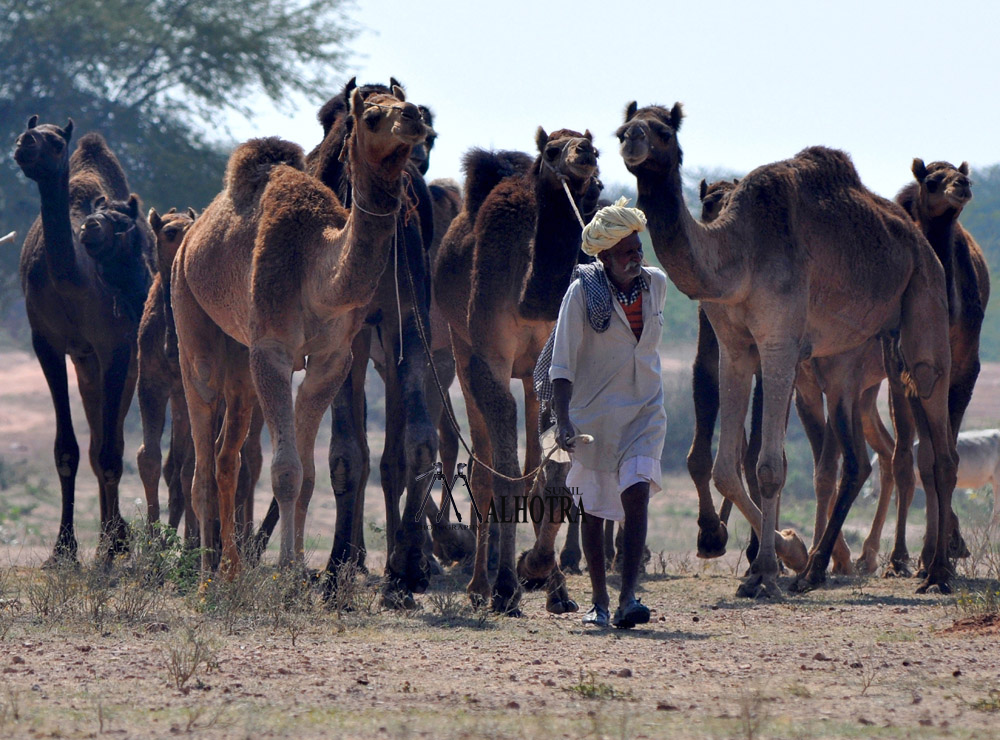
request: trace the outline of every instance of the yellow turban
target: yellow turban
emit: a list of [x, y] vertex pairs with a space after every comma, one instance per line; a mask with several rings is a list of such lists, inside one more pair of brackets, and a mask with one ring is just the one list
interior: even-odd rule
[[612, 205], [600, 209], [582, 231], [582, 249], [588, 256], [595, 256], [600, 252], [613, 246], [634, 232], [643, 232], [646, 227], [646, 217], [641, 210], [625, 206], [630, 200], [623, 195]]

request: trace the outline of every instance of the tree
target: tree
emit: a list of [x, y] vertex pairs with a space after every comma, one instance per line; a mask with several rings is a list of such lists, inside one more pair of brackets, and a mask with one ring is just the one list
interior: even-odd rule
[[[0, 0], [0, 67], [0, 141], [8, 153], [30, 115], [39, 114], [42, 121], [62, 124], [72, 116], [78, 133], [95, 130], [103, 134], [124, 165], [131, 187], [156, 208], [203, 206], [219, 191], [228, 150], [226, 131], [211, 131], [224, 109], [252, 116], [248, 104], [260, 90], [276, 103], [292, 92], [320, 98], [330, 90], [330, 77], [342, 69], [354, 30], [343, 14], [344, 0], [151, 0]], [[0, 160], [0, 232], [17, 229], [22, 238], [38, 212], [37, 192], [20, 173], [9, 154]], [[0, 247], [0, 321], [20, 294], [16, 286], [17, 250]]]

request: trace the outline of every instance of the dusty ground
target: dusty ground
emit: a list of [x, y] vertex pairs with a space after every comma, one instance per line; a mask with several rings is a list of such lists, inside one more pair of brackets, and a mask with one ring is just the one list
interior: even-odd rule
[[[696, 499], [686, 476], [671, 477], [651, 507], [650, 545], [654, 552], [642, 599], [656, 611], [649, 628], [625, 633], [585, 631], [576, 615], [548, 616], [541, 594], [528, 594], [522, 620], [475, 613], [466, 605], [463, 573], [436, 580], [415, 614], [381, 611], [374, 577], [362, 582], [354, 597], [354, 612], [338, 614], [322, 607], [314, 595], [287, 611], [273, 606], [265, 570], [256, 590], [235, 606], [231, 588], [206, 597], [180, 593], [170, 584], [146, 589], [143, 603], [123, 575], [114, 587], [85, 585], [86, 573], [66, 576], [76, 589], [37, 568], [51, 546], [58, 509], [58, 485], [51, 467], [51, 405], [34, 358], [22, 353], [4, 353], [0, 366], [0, 737], [171, 737], [188, 733], [209, 737], [656, 738], [1000, 737], [1000, 655], [995, 624], [970, 620], [978, 608], [967, 598], [914, 595], [915, 582], [843, 577], [818, 592], [773, 603], [750, 603], [734, 599], [745, 528], [735, 527], [728, 558], [706, 564], [691, 556]], [[970, 594], [997, 587], [996, 547], [979, 525], [991, 502], [969, 499], [967, 532], [981, 545], [958, 586]], [[986, 366], [970, 411], [970, 428], [1000, 422], [1000, 368]], [[311, 563], [323, 565], [334, 515], [332, 498], [318, 489], [309, 517]], [[97, 514], [92, 475], [81, 463], [78, 512], [82, 553], [92, 554]], [[143, 493], [133, 464], [139, 428], [132, 420], [121, 499], [128, 516], [136, 516]], [[370, 485], [366, 510], [370, 544], [380, 546], [381, 491]], [[206, 658], [179, 690], [171, 660], [181, 660], [200, 645]], [[810, 537], [811, 509], [805, 504], [789, 504], [782, 515]], [[848, 535], [855, 550], [871, 504], [853, 512]], [[582, 604], [588, 599], [586, 576], [570, 578], [570, 590]], [[81, 449], [86, 449], [86, 430], [79, 404], [74, 402]], [[71, 595], [60, 608], [50, 608], [59, 583]], [[268, 502], [264, 486], [258, 487], [258, 518]], [[915, 518], [911, 551], [916, 551], [922, 520]], [[382, 555], [372, 551], [368, 566], [378, 574]], [[320, 470], [326, 468], [322, 439], [317, 451]]]

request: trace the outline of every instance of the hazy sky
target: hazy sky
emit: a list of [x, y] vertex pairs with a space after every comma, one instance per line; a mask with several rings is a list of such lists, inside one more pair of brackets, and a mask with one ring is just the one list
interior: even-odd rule
[[[687, 116], [679, 136], [686, 166], [747, 171], [759, 165], [793, 155], [807, 145], [822, 144], [848, 150], [867, 186], [889, 197], [909, 180], [912, 157], [984, 166], [1000, 162], [1000, 2], [795, 2], [659, 1], [546, 3], [518, 0], [484, 3], [455, 0], [360, 0], [351, 15], [364, 29], [352, 43], [355, 53], [348, 74], [331, 80], [332, 94], [354, 73], [360, 82], [387, 82], [391, 74], [404, 83], [410, 100], [432, 107], [439, 136], [428, 177], [460, 177], [461, 155], [472, 146], [533, 150], [536, 127], [590, 129], [601, 152], [600, 165], [604, 182], [635, 183], [621, 161], [613, 134], [630, 99], [640, 104], [683, 102]], [[281, 114], [263, 104], [255, 120], [231, 122], [236, 138], [278, 133], [311, 149], [322, 133], [315, 118], [319, 100], [285, 105]]]

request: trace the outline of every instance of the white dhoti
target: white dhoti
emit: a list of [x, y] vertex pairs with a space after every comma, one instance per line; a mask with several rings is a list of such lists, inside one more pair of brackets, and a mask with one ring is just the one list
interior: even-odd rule
[[650, 495], [662, 490], [660, 460], [644, 456], [634, 456], [623, 461], [617, 473], [612, 471], [598, 471], [587, 468], [578, 460], [574, 459], [566, 479], [566, 487], [572, 491], [575, 503], [580, 506], [585, 514], [615, 521], [624, 521], [624, 515], [621, 494], [630, 487], [641, 482], [649, 482]]

